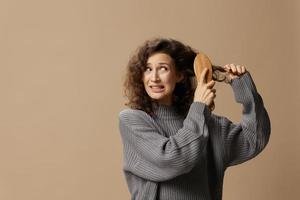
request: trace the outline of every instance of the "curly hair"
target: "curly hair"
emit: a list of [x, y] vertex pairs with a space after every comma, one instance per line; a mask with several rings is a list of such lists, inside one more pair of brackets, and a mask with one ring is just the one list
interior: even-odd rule
[[195, 76], [193, 68], [193, 63], [197, 52], [189, 46], [170, 38], [155, 38], [150, 40], [145, 41], [143, 45], [141, 45], [131, 57], [127, 65], [125, 79], [123, 86], [124, 86], [124, 93], [127, 97], [129, 101], [125, 105], [133, 109], [143, 110], [152, 117], [155, 116], [153, 109], [153, 104], [157, 105], [158, 103], [150, 98], [145, 89], [142, 79], [143, 74], [146, 69], [147, 60], [152, 55], [156, 53], [164, 53], [169, 55], [173, 59], [177, 71], [182, 73], [184, 77], [182, 81], [177, 83], [173, 92], [172, 99], [172, 103], [175, 107], [177, 113], [181, 115], [186, 116], [190, 106], [193, 101], [195, 89]]

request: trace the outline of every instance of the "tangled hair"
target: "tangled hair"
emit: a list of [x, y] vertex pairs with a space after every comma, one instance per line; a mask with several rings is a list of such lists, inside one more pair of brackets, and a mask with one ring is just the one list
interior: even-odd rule
[[193, 68], [193, 64], [196, 53], [192, 48], [176, 40], [168, 38], [156, 38], [154, 39], [145, 41], [143, 45], [139, 47], [130, 59], [127, 65], [124, 85], [124, 93], [127, 97], [129, 101], [125, 105], [131, 108], [145, 111], [145, 112], [154, 117], [153, 106], [158, 104], [156, 101], [151, 99], [145, 90], [143, 80], [142, 81], [143, 74], [146, 69], [147, 61], [150, 56], [156, 53], [164, 53], [169, 55], [174, 61], [176, 70], [184, 75], [183, 81], [177, 83], [173, 92], [172, 101], [172, 105], [175, 105], [176, 112], [185, 117], [193, 100], [195, 89], [194, 78], [195, 76]]

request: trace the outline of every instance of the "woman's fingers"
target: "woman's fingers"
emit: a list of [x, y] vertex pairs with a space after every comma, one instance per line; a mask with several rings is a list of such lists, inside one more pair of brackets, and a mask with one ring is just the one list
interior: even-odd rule
[[206, 97], [211, 94], [215, 94], [216, 93], [216, 89], [207, 89], [204, 93], [205, 98]]
[[215, 82], [216, 81], [212, 80], [210, 81], [206, 84], [207, 88], [212, 88], [215, 84]]
[[216, 96], [216, 89], [208, 89], [204, 92], [204, 96], [206, 103], [207, 101], [208, 105], [213, 101]]
[[229, 72], [230, 77], [233, 79], [245, 73], [246, 71], [246, 70], [245, 66], [233, 64], [233, 63], [231, 64], [226, 64], [224, 67], [224, 69], [228, 72]]
[[228, 65], [227, 63], [224, 67], [224, 68], [228, 73], [230, 70], [229, 63]]
[[241, 66], [242, 73], [243, 75], [246, 71], [246, 68], [243, 66]]
[[230, 67], [233, 74], [236, 74], [237, 71], [236, 66], [237, 65], [231, 64], [230, 63]]
[[240, 65], [238, 65], [236, 66], [237, 72], [238, 75], [242, 74], [242, 70]]
[[216, 89], [213, 88], [215, 84], [215, 82], [216, 81], [212, 80], [206, 83], [206, 76], [208, 72], [208, 70], [209, 69], [205, 68], [200, 75], [200, 78], [199, 78], [197, 87], [195, 91], [194, 97], [194, 101], [199, 101], [204, 103], [209, 106], [211, 105], [213, 101], [216, 96], [215, 93], [216, 93]]

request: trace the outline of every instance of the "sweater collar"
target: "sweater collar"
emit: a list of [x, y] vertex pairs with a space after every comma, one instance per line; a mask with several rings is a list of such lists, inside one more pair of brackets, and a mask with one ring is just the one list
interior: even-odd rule
[[157, 105], [153, 105], [153, 110], [155, 114], [158, 117], [156, 118], [165, 119], [176, 119], [181, 117], [176, 111], [176, 107], [173, 105], [169, 105], [159, 104]]

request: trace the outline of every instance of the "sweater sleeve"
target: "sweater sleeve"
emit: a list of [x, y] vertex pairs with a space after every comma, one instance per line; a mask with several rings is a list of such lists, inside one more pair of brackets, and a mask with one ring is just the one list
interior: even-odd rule
[[168, 180], [180, 175], [188, 172], [193, 168], [206, 146], [208, 137], [208, 129], [205, 122], [206, 117], [204, 116], [210, 115], [210, 110], [205, 104], [198, 102], [193, 102], [191, 105], [187, 116], [183, 122], [183, 127], [174, 135], [169, 137], [165, 137], [159, 134], [158, 129], [155, 125], [154, 121], [149, 115], [144, 112], [139, 110], [127, 109], [120, 112], [119, 117], [119, 127], [123, 145], [123, 158], [124, 164], [123, 169], [145, 179], [158, 182]]
[[270, 126], [270, 122], [268, 114], [264, 106], [263, 101], [257, 90], [249, 72], [247, 72], [240, 77], [235, 79], [234, 79], [231, 85], [233, 89], [236, 101], [243, 105], [242, 118], [241, 122], [237, 124], [232, 123], [231, 121], [224, 117], [220, 117], [218, 121], [221, 125], [221, 136], [223, 139], [225, 151], [225, 166], [230, 166], [239, 164], [251, 159], [261, 152], [265, 147], [269, 140], [271, 127]]

